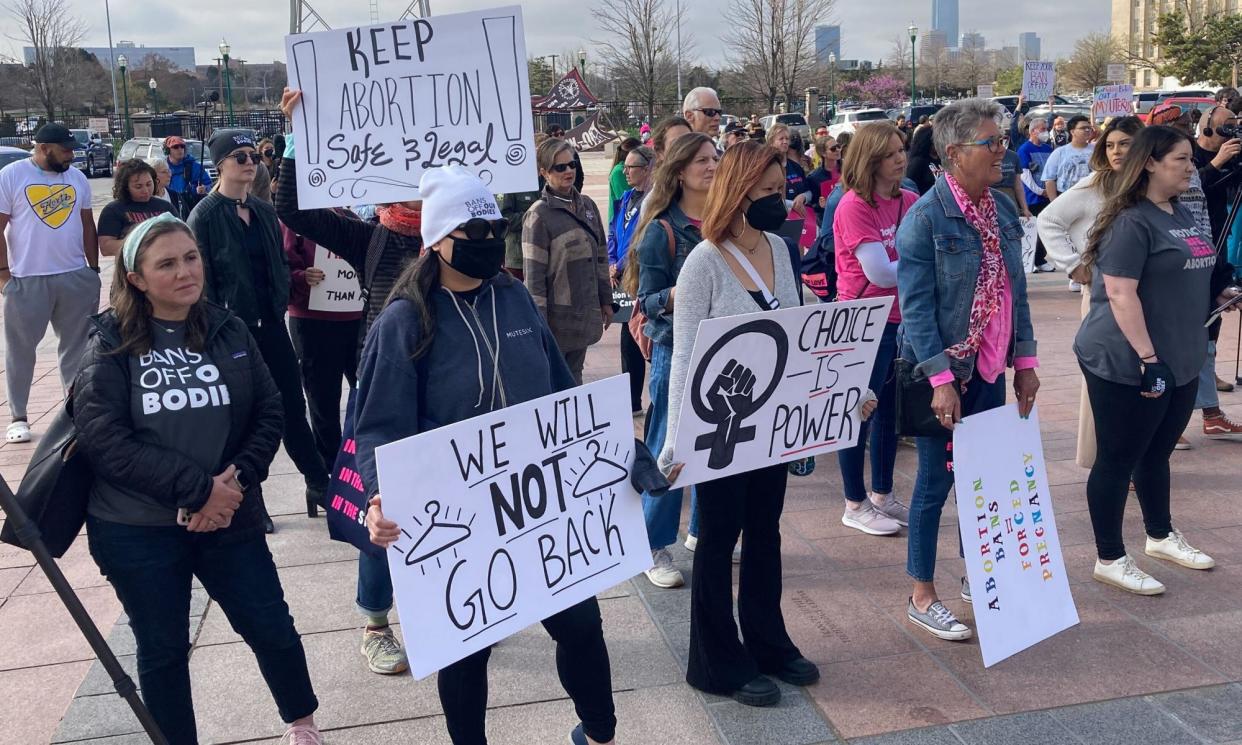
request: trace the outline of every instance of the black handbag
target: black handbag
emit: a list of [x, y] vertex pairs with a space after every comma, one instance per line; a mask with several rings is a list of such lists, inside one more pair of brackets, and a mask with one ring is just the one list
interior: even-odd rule
[[[910, 362], [899, 355], [895, 361], [896, 405], [897, 432], [899, 436], [912, 437], [932, 437], [947, 439], [952, 438], [952, 432], [941, 424], [931, 406], [933, 395], [933, 388], [926, 378], [918, 379], [914, 377], [915, 364]], [[955, 380], [953, 384], [960, 394], [960, 384]]]
[[[71, 392], [68, 400], [51, 422], [47, 433], [41, 438], [16, 494], [17, 503], [26, 514], [31, 524], [37, 527], [44, 543], [53, 557], [62, 557], [80, 533], [86, 520], [87, 506], [93, 478], [91, 467], [85, 455], [77, 446], [77, 432], [72, 419]], [[0, 532], [0, 541], [31, 550], [16, 535], [12, 520], [7, 520]]]

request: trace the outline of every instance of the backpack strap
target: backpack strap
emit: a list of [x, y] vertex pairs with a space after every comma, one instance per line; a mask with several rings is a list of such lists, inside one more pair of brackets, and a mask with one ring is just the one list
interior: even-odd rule
[[670, 260], [675, 260], [676, 250], [676, 244], [674, 235], [670, 223], [666, 220], [661, 219], [659, 221], [666, 234], [668, 242], [668, 248]]
[[371, 290], [374, 283], [375, 275], [378, 265], [388, 246], [388, 231], [381, 226], [376, 226], [377, 238], [374, 246], [370, 247], [365, 257], [360, 293], [365, 306], [369, 305]]

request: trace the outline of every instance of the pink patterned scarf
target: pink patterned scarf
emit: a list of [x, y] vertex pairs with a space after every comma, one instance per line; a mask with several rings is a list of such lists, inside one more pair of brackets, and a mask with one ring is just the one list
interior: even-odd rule
[[984, 249], [970, 312], [967, 337], [962, 341], [947, 348], [945, 352], [950, 358], [963, 359], [978, 352], [985, 330], [1001, 306], [1005, 266], [1001, 250], [999, 224], [995, 201], [990, 191], [986, 190], [978, 205], [973, 202], [953, 176], [946, 173], [945, 180], [968, 224], [978, 232]]

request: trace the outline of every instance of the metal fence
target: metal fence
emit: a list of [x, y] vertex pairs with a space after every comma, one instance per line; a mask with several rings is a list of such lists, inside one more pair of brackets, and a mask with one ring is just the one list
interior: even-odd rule
[[[175, 135], [187, 138], [206, 139], [217, 129], [234, 127], [253, 129], [261, 136], [270, 136], [285, 130], [286, 121], [282, 113], [276, 109], [237, 111], [231, 116], [224, 110], [217, 109], [204, 112], [200, 109], [196, 112], [182, 111], [163, 114], [136, 113], [131, 115], [128, 128], [122, 115], [96, 116], [69, 114], [57, 117], [56, 121], [71, 129], [90, 129], [102, 119], [108, 120], [108, 131], [118, 146], [131, 136], [165, 137]], [[43, 117], [6, 114], [0, 117], [0, 145], [30, 147], [35, 133], [47, 120]]]

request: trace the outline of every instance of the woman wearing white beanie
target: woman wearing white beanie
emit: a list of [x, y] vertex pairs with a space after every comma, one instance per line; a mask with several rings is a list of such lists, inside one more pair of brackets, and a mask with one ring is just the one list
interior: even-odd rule
[[[384, 518], [381, 508], [374, 452], [377, 446], [572, 387], [575, 383], [551, 333], [523, 284], [502, 271], [505, 225], [492, 194], [478, 178], [458, 165], [426, 171], [421, 179], [423, 255], [403, 272], [368, 336], [358, 376], [355, 441], [362, 479], [370, 488], [371, 505], [367, 517], [373, 543], [387, 548], [401, 536], [397, 524]], [[592, 597], [542, 621], [557, 644], [558, 672], [581, 721], [569, 737], [575, 745], [612, 742], [616, 725], [609, 660], [598, 603]], [[440, 699], [453, 745], [485, 745], [488, 647], [445, 668], [438, 673]]]

